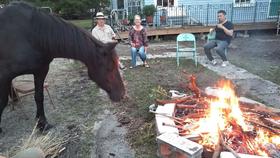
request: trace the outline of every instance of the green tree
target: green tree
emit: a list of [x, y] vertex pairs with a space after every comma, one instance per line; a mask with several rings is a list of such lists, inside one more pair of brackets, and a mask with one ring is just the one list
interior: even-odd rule
[[[25, 0], [39, 7], [46, 6], [51, 7], [55, 13], [57, 13], [69, 18], [77, 16], [89, 15], [89, 10], [92, 9], [96, 12], [92, 13], [95, 15], [97, 11], [99, 11], [101, 10], [110, 4], [110, 0]], [[14, 0], [0, 0], [1, 5], [2, 4], [6, 4]]]
[[[83, 15], [87, 14], [90, 9], [94, 9], [95, 11], [99, 11], [100, 9], [105, 7], [109, 5], [110, 1], [111, 0], [52, 0], [49, 1], [52, 3], [51, 5], [55, 12], [56, 12], [63, 15]], [[45, 0], [46, 1], [48, 0]]]
[[9, 2], [9, 0], [0, 0], [0, 4], [8, 4]]

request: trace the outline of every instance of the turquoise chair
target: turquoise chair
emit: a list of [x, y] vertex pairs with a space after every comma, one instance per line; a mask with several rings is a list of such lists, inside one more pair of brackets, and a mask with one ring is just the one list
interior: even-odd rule
[[[214, 32], [207, 34], [207, 42], [212, 41], [210, 40], [215, 40], [216, 34], [215, 30]], [[225, 54], [227, 57], [228, 48], [226, 48], [225, 50]]]
[[[195, 62], [196, 67], [197, 65], [197, 60], [196, 43], [195, 36], [193, 34], [189, 33], [182, 33], [177, 36], [177, 49], [176, 54], [177, 62], [177, 66], [179, 66], [179, 59], [181, 54], [185, 52], [192, 52], [193, 54], [193, 59]], [[193, 43], [193, 47], [183, 47], [178, 44], [181, 42], [189, 42]]]

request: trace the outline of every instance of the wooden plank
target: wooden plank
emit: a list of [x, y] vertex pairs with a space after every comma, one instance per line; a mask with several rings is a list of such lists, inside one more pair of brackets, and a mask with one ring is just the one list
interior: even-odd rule
[[[163, 28], [149, 28], [147, 33], [149, 37], [150, 36], [171, 35], [177, 35], [184, 32], [185, 33], [204, 33], [209, 32], [209, 29], [215, 27], [213, 26], [184, 26], [186, 27], [181, 27]], [[259, 30], [272, 29], [276, 29], [276, 23], [274, 22], [268, 22], [264, 23], [255, 23], [239, 24], [235, 24], [234, 26], [236, 31], [253, 30]], [[124, 39], [128, 38], [128, 33], [127, 31], [125, 32], [119, 32], [119, 35]]]

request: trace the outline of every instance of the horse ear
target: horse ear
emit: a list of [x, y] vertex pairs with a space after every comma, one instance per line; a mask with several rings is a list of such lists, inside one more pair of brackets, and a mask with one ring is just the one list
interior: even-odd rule
[[110, 42], [109, 44], [108, 42], [106, 48], [107, 52], [111, 52], [111, 50], [115, 48], [118, 43], [119, 42]]

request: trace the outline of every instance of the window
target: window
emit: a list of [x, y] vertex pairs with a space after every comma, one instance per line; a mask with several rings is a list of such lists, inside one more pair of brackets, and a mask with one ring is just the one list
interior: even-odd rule
[[124, 0], [117, 0], [118, 9], [123, 9], [124, 7]]
[[141, 11], [141, 0], [128, 0], [128, 6], [127, 10], [128, 8], [128, 13], [134, 15], [135, 14], [139, 14]]
[[141, 6], [141, 0], [129, 0], [128, 2], [128, 6]]
[[157, 6], [168, 7], [174, 6], [174, 0], [157, 0]]
[[237, 7], [249, 7], [254, 6], [255, 2], [255, 0], [234, 0], [234, 6]]
[[251, 0], [235, 0], [235, 3], [250, 3]]

